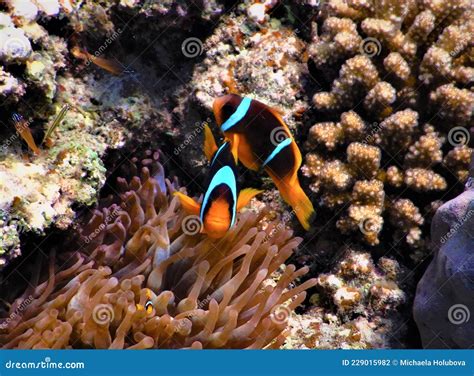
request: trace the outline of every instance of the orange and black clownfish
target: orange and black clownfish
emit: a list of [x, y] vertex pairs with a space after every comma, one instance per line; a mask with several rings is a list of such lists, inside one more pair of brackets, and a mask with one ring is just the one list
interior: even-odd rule
[[301, 153], [285, 123], [278, 112], [266, 105], [256, 100], [234, 94], [230, 94], [216, 99], [213, 104], [213, 111], [221, 130], [232, 145], [231, 151], [235, 159], [240, 161], [248, 168], [256, 171], [262, 168], [267, 172], [279, 190], [282, 197], [293, 209], [299, 221], [307, 231], [310, 226], [310, 220], [314, 213], [313, 205], [302, 189], [297, 174], [302, 162]]
[[145, 305], [137, 304], [136, 305], [137, 310], [143, 310], [145, 311], [147, 315], [151, 315], [153, 313], [154, 307], [151, 291], [148, 288], [146, 291], [146, 298]]
[[180, 192], [174, 193], [179, 199], [185, 211], [190, 214], [199, 215], [200, 220], [202, 225], [201, 232], [205, 233], [212, 238], [222, 238], [234, 224], [236, 219], [236, 213], [242, 208], [248, 204], [251, 199], [262, 191], [250, 188], [244, 189], [239, 193], [236, 174], [236, 167], [234, 159], [231, 153], [231, 146], [229, 142], [224, 142], [218, 149], [211, 131], [207, 125], [205, 131], [204, 151], [206, 156], [211, 163], [209, 179], [202, 203], [198, 203], [192, 198]]

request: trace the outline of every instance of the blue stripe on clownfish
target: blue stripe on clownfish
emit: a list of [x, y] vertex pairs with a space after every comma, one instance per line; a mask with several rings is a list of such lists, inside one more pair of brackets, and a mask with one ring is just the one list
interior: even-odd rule
[[252, 100], [251, 98], [244, 97], [234, 113], [222, 124], [221, 129], [223, 132], [227, 131], [233, 126], [243, 119], [247, 112], [251, 104]]
[[230, 227], [234, 224], [235, 220], [237, 200], [236, 186], [237, 184], [235, 176], [233, 170], [229, 166], [225, 166], [218, 170], [212, 179], [206, 192], [201, 206], [200, 215], [201, 222], [204, 222], [204, 212], [207, 206], [210, 196], [212, 192], [218, 185], [223, 184], [227, 185], [230, 189], [232, 194], [233, 199], [232, 216]]
[[211, 166], [212, 166], [217, 159], [218, 156], [221, 151], [227, 146], [228, 146], [228, 142], [224, 142], [226, 143], [223, 143], [215, 153], [213, 159], [212, 157]]
[[262, 164], [262, 168], [266, 166], [270, 161], [278, 155], [283, 149], [291, 144], [292, 140], [292, 138], [288, 137], [290, 138], [287, 138], [278, 144], [275, 148]]

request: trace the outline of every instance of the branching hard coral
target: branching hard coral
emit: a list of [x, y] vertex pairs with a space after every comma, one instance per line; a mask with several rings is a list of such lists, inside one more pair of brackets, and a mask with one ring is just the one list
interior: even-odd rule
[[389, 209], [389, 217], [390, 221], [396, 228], [401, 229], [399, 239], [406, 235], [406, 240], [408, 244], [415, 244], [421, 240], [421, 231], [420, 226], [424, 223], [424, 219], [419, 210], [410, 199], [399, 199], [394, 201]]
[[[10, 316], [28, 295], [32, 295], [32, 301], [15, 320], [5, 320], [0, 327], [4, 329], [0, 339], [4, 348], [249, 348], [278, 347], [285, 341], [287, 321], [291, 311], [304, 301], [307, 289], [315, 284], [316, 280], [309, 280], [295, 287], [294, 283], [308, 271], [307, 267], [298, 270], [292, 265], [283, 266], [301, 240], [293, 237], [291, 231], [271, 223], [263, 230], [258, 228], [261, 216], [249, 211], [239, 215], [237, 223], [219, 243], [199, 233], [199, 220], [184, 214], [177, 198], [172, 196], [174, 185], [164, 180], [162, 166], [154, 162], [155, 154], [143, 161], [141, 176], [130, 180], [118, 179], [122, 194], [110, 205], [97, 209], [81, 231], [82, 246], [79, 251], [61, 254], [61, 260], [70, 258], [66, 266], [52, 257], [47, 280], [28, 290], [11, 307]], [[150, 295], [154, 306], [152, 314], [136, 307], [143, 304]]]
[[443, 163], [449, 170], [453, 172], [460, 181], [467, 181], [469, 174], [469, 169], [465, 166], [469, 166], [469, 161], [471, 157], [472, 151], [468, 146], [464, 145], [459, 145], [453, 149], [448, 152], [443, 161]]
[[[438, 116], [461, 126], [465, 126], [472, 125], [474, 102], [474, 94], [471, 90], [457, 88], [452, 84], [448, 84], [439, 87], [429, 95], [435, 112], [439, 111]], [[474, 73], [471, 78], [474, 82]]]
[[405, 165], [410, 166], [428, 167], [440, 163], [442, 160], [442, 153], [441, 148], [444, 141], [439, 136], [437, 132], [435, 132], [432, 126], [426, 125], [424, 126], [425, 134], [420, 137], [415, 143], [410, 146], [408, 152], [405, 156]]
[[[437, 198], [442, 199], [445, 192], [451, 191], [453, 176], [463, 184], [467, 178], [469, 161], [472, 152], [468, 127], [473, 124], [474, 94], [471, 87], [474, 80], [474, 62], [472, 58], [472, 35], [474, 28], [474, 11], [469, 0], [429, 1], [416, 2], [409, 0], [378, 0], [374, 2], [327, 0], [319, 9], [308, 49], [313, 76], [325, 79], [326, 87], [314, 94], [313, 99], [318, 120], [309, 130], [306, 146], [307, 153], [303, 173], [311, 179], [310, 188], [321, 196], [320, 203], [335, 212], [338, 226], [344, 232], [362, 233], [364, 239], [371, 245], [380, 243], [379, 236], [368, 236], [363, 230], [364, 218], [371, 218], [371, 228], [381, 232], [384, 225], [394, 226], [393, 236], [397, 244], [404, 238], [410, 248], [425, 247], [428, 234], [424, 235], [418, 215], [432, 215], [421, 210], [426, 204], [418, 193], [438, 194]], [[385, 202], [381, 205], [361, 205], [350, 192], [362, 181], [368, 179], [378, 180]], [[412, 218], [402, 221], [394, 219], [400, 209]], [[410, 210], [400, 202], [410, 202]]]
[[359, 180], [354, 185], [351, 199], [352, 203], [348, 209], [347, 217], [343, 217], [338, 221], [337, 225], [342, 232], [348, 232], [356, 230], [360, 231], [367, 242], [372, 245], [378, 244], [378, 234], [381, 230], [383, 226], [383, 219], [381, 215], [384, 208], [384, 203], [385, 193], [383, 190], [383, 184], [377, 180]]
[[356, 142], [349, 144], [347, 150], [347, 160], [350, 166], [354, 172], [356, 176], [361, 177], [371, 178], [375, 177], [380, 167], [381, 157], [381, 152], [379, 148], [361, 143]]

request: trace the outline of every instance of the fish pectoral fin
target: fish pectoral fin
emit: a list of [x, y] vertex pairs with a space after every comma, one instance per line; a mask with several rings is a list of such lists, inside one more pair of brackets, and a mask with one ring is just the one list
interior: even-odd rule
[[238, 155], [239, 141], [239, 136], [236, 134], [231, 134], [230, 136], [226, 137], [226, 141], [230, 142], [231, 144], [231, 154], [233, 155], [235, 163], [238, 164]]
[[210, 161], [211, 161], [214, 154], [218, 149], [214, 136], [209, 126], [206, 124], [204, 128], [204, 142], [203, 147], [204, 153], [209, 162]]
[[173, 195], [178, 197], [183, 208], [187, 213], [195, 215], [198, 215], [200, 211], [200, 204], [197, 202], [192, 198], [180, 192], [174, 192]]
[[144, 306], [140, 304], [136, 304], [136, 309], [139, 311], [146, 309], [145, 308]]
[[253, 198], [257, 195], [263, 192], [263, 190], [260, 190], [252, 188], [246, 188], [241, 191], [238, 198], [237, 203], [237, 211], [238, 211], [247, 205], [250, 201]]

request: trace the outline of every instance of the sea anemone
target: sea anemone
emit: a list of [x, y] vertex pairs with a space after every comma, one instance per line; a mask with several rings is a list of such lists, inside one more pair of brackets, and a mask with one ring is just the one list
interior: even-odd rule
[[[239, 215], [236, 225], [218, 243], [199, 232], [200, 223], [197, 217], [187, 216], [172, 195], [178, 185], [164, 180], [163, 167], [157, 162], [158, 156], [155, 152], [141, 166], [141, 175], [130, 180], [118, 179], [121, 194], [105, 199], [79, 231], [79, 239], [73, 247], [77, 250], [51, 254], [48, 276], [33, 288], [29, 288], [11, 305], [9, 317], [0, 322], [0, 343], [6, 348], [277, 348], [285, 341], [287, 321], [291, 311], [301, 304], [306, 296], [306, 289], [316, 284], [316, 280], [309, 280], [297, 286], [293, 285], [308, 271], [307, 267], [297, 270], [294, 265], [283, 265], [302, 239], [292, 237], [292, 231], [278, 225], [261, 221], [263, 215], [248, 211]], [[142, 310], [148, 299], [152, 301], [153, 311]]]

